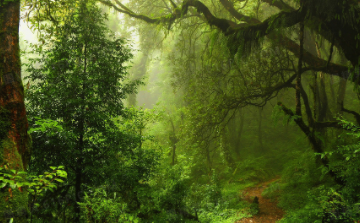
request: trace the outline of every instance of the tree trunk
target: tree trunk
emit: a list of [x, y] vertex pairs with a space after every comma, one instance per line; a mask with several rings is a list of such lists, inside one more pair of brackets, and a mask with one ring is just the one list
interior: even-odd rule
[[228, 141], [231, 142], [232, 148], [233, 150], [236, 154], [239, 159], [240, 155], [240, 147], [241, 139], [243, 131], [244, 125], [244, 113], [243, 109], [240, 109], [238, 112], [237, 110], [232, 121], [230, 121], [229, 126], [229, 133], [231, 138], [232, 139]]
[[[235, 163], [229, 148], [230, 146], [229, 131], [228, 127], [225, 126], [222, 131], [221, 134], [220, 143], [221, 147], [224, 157], [224, 158], [226, 162], [230, 168], [235, 169]], [[233, 122], [235, 121], [233, 118]]]
[[[146, 73], [148, 57], [149, 57], [148, 54], [143, 54], [143, 55], [139, 64], [138, 65], [138, 69], [133, 73], [135, 73], [133, 79], [136, 80], [140, 79], [144, 77]], [[137, 100], [136, 98], [137, 94], [135, 93], [128, 95], [128, 100], [129, 106], [136, 106], [137, 104]]]
[[260, 151], [263, 152], [264, 152], [264, 149], [262, 135], [262, 108], [259, 108], [259, 115], [258, 130], [258, 138], [260, 146]]
[[[7, 164], [11, 169], [26, 170], [28, 164], [30, 152], [30, 136], [27, 134], [28, 126], [24, 102], [24, 90], [21, 78], [21, 69], [19, 43], [20, 0], [10, 1], [0, 0], [0, 166]], [[26, 222], [27, 215], [29, 214], [27, 204], [27, 192], [20, 193], [18, 189], [14, 189], [11, 194], [9, 190], [0, 190], [0, 222], [8, 222], [12, 217], [15, 222]]]
[[[347, 83], [347, 79], [341, 78], [340, 79], [339, 86], [337, 94], [336, 103], [337, 101], [336, 108], [336, 113], [339, 113], [341, 115], [343, 114], [342, 107], [342, 106], [344, 103], [346, 88]], [[345, 64], [346, 62], [346, 58], [342, 55], [341, 54], [340, 60], [341, 64]]]

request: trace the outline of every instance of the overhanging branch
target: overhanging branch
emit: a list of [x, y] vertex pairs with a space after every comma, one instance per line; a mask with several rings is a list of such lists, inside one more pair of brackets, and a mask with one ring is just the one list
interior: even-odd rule
[[[299, 45], [289, 38], [283, 35], [268, 35], [274, 30], [281, 27], [289, 27], [296, 24], [305, 17], [305, 10], [291, 10], [287, 6], [282, 4], [281, 1], [275, 1], [273, 5], [279, 7], [289, 9], [287, 12], [283, 11], [269, 18], [263, 22], [256, 19], [244, 15], [239, 12], [233, 7], [232, 3], [227, 0], [219, 0], [226, 9], [238, 20], [248, 22], [245, 23], [236, 24], [232, 21], [215, 17], [203, 3], [197, 0], [188, 0], [184, 1], [180, 8], [176, 8], [173, 13], [156, 18], [151, 18], [147, 16], [134, 13], [119, 2], [118, 6], [113, 4], [109, 1], [105, 0], [99, 0], [103, 3], [122, 13], [126, 14], [132, 17], [140, 19], [146, 22], [155, 24], [164, 23], [173, 23], [176, 19], [180, 19], [187, 13], [190, 6], [194, 8], [205, 17], [204, 20], [210, 25], [214, 26], [219, 29], [232, 40], [232, 45], [237, 50], [240, 45], [250, 41], [255, 40], [265, 35], [272, 39], [280, 39], [284, 47], [290, 51], [296, 56], [299, 57]], [[304, 53], [303, 61], [309, 65], [309, 67], [304, 69], [322, 70], [322, 71], [331, 75], [338, 76], [346, 79], [351, 75], [348, 71], [348, 67], [331, 63], [329, 63], [327, 69], [323, 68], [327, 66], [327, 61], [317, 57], [305, 50]], [[339, 45], [335, 40], [335, 46]]]

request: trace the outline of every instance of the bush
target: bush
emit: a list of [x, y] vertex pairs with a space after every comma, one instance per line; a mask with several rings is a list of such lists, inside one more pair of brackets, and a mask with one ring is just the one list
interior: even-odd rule
[[[87, 222], [95, 223], [116, 222], [123, 222], [136, 223], [141, 221], [133, 214], [127, 213], [127, 204], [123, 202], [116, 196], [116, 192], [110, 196], [106, 192], [104, 188], [95, 188], [93, 194], [89, 195], [85, 192], [84, 201], [79, 205], [83, 210], [81, 218]], [[92, 192], [91, 187], [89, 191]]]

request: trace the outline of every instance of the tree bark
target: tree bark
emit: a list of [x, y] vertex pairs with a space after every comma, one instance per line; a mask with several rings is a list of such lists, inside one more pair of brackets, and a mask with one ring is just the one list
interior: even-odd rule
[[260, 146], [260, 151], [263, 152], [264, 152], [264, 149], [262, 135], [262, 108], [259, 108], [259, 114], [258, 129], [258, 138]]
[[[27, 133], [28, 127], [28, 123], [26, 115], [24, 100], [24, 90], [21, 77], [21, 68], [19, 42], [20, 0], [10, 1], [0, 0], [0, 165], [2, 166], [7, 164], [11, 169], [26, 170], [30, 156], [30, 138]], [[20, 193], [18, 189], [14, 189], [11, 194], [8, 190], [0, 192], [0, 222], [8, 222], [12, 217], [15, 222], [26, 222], [26, 218], [28, 214], [27, 201], [27, 192]], [[3, 202], [11, 200], [13, 202]]]

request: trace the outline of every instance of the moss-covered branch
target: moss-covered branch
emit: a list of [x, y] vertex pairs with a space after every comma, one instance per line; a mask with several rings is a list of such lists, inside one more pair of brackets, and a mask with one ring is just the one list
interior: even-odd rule
[[105, 0], [99, 0], [104, 4], [114, 8], [117, 11], [128, 15], [132, 17], [140, 19], [148, 23], [158, 24], [161, 23], [167, 23], [171, 24], [177, 19], [179, 19], [186, 15], [190, 6], [196, 8], [198, 12], [203, 14], [208, 24], [216, 27], [224, 33], [228, 31], [229, 27], [234, 23], [229, 20], [218, 18], [214, 16], [211, 12], [208, 7], [201, 2], [196, 0], [188, 0], [184, 1], [180, 7], [174, 9], [173, 13], [155, 18], [151, 18], [147, 16], [135, 13], [130, 10], [126, 7], [120, 2], [116, 0], [117, 6], [109, 1]]
[[[348, 73], [348, 67], [339, 65], [330, 62], [328, 67], [326, 67], [327, 61], [324, 60], [315, 56], [306, 50], [304, 48], [303, 53], [303, 61], [312, 68], [304, 68], [308, 70], [321, 71], [329, 74], [341, 77], [347, 79], [349, 75], [345, 75], [345, 73]], [[262, 22], [255, 18], [251, 18], [242, 14], [236, 10], [231, 2], [227, 0], [219, 0], [222, 4], [229, 12], [233, 16], [240, 21], [245, 21], [252, 24], [258, 24]], [[282, 43], [285, 48], [291, 52], [297, 57], [299, 57], [299, 45], [295, 42], [289, 38], [283, 35], [270, 34], [270, 35], [266, 36], [274, 40], [278, 40]], [[281, 2], [279, 1], [274, 2], [274, 6], [278, 6], [282, 9], [284, 7], [280, 7], [283, 3], [276, 4], [276, 2]], [[309, 27], [313, 30], [319, 31], [314, 26]], [[327, 34], [323, 28], [322, 30], [323, 34]], [[272, 2], [272, 0], [268, 0], [267, 3]], [[305, 23], [306, 27], [309, 23]], [[288, 9], [285, 5], [284, 8]]]
[[[325, 22], [321, 30], [316, 24], [320, 25], [322, 20], [313, 15], [317, 13], [312, 12], [312, 16], [308, 17], [306, 13], [312, 10], [305, 7], [297, 10], [291, 10], [291, 7], [285, 4], [281, 1], [274, 1], [270, 0], [266, 2], [285, 11], [279, 13], [270, 17], [263, 22], [245, 15], [236, 10], [231, 2], [227, 0], [219, 0], [226, 10], [239, 21], [243, 21], [247, 23], [236, 24], [229, 20], [218, 18], [212, 14], [208, 7], [200, 1], [196, 0], [185, 0], [182, 5], [174, 9], [173, 13], [155, 18], [147, 17], [149, 16], [134, 13], [123, 4], [117, 0], [115, 0], [116, 4], [106, 0], [99, 0], [103, 3], [113, 8], [117, 11], [153, 24], [166, 23], [172, 24], [176, 20], [184, 17], [190, 7], [194, 7], [198, 12], [204, 16], [204, 20], [210, 25], [214, 26], [220, 30], [229, 37], [229, 44], [230, 50], [234, 53], [239, 51], [250, 52], [252, 48], [258, 45], [261, 38], [267, 36], [272, 39], [281, 39], [282, 44], [297, 57], [299, 56], [299, 45], [289, 38], [283, 35], [270, 35], [274, 30], [282, 28], [291, 27], [297, 24], [304, 19], [305, 26], [318, 33], [327, 39], [331, 33], [336, 31], [334, 25], [330, 25], [333, 21]], [[331, 63], [324, 69], [328, 62], [304, 50], [304, 54], [303, 61], [309, 65], [314, 70], [321, 70], [329, 74], [345, 78], [350, 75], [343, 75], [348, 71], [347, 67]], [[359, 52], [352, 49], [356, 44], [353, 39], [355, 34], [350, 38], [348, 34], [346, 38], [340, 39], [340, 37], [335, 38], [334, 45], [339, 48], [344, 50], [347, 58], [354, 64]], [[349, 30], [354, 32], [355, 27]], [[337, 24], [341, 27], [343, 25]]]
[[281, 10], [284, 11], [291, 11], [296, 10], [290, 6], [282, 1], [280, 0], [263, 0], [263, 2], [265, 2], [272, 6], [276, 7]]
[[356, 120], [358, 125], [360, 125], [360, 114], [357, 112], [350, 110], [349, 110], [345, 108], [344, 107], [342, 102], [341, 104], [341, 111], [343, 111], [350, 114], [354, 115], [354, 116]]

